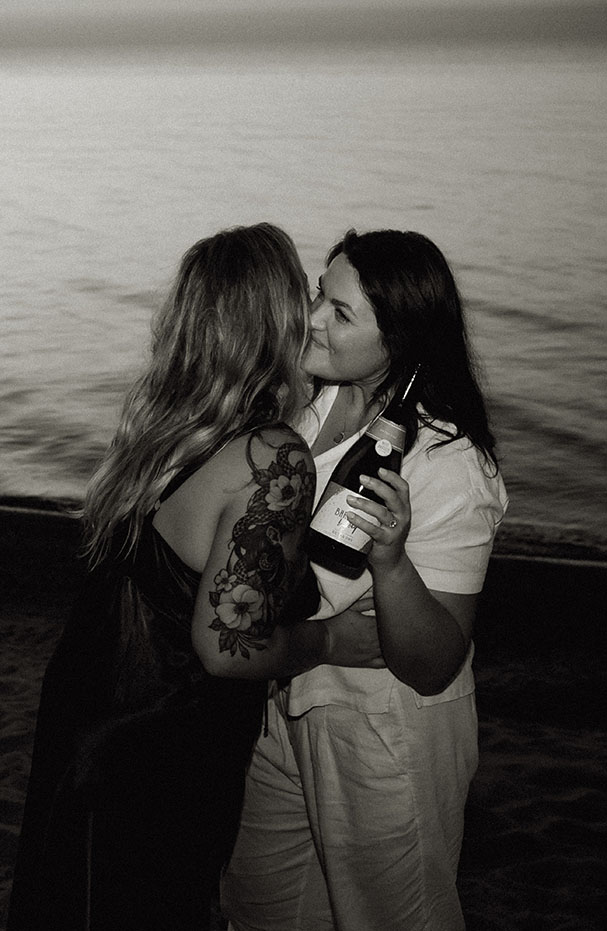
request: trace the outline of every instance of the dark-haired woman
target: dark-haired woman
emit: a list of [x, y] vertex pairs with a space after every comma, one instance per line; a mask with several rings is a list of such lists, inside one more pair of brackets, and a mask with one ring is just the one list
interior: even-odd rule
[[234, 931], [321, 931], [460, 931], [464, 926], [456, 885], [466, 797], [477, 763], [477, 733], [471, 641], [478, 592], [482, 589], [493, 537], [507, 505], [482, 396], [471, 364], [460, 300], [451, 270], [437, 246], [418, 233], [387, 230], [357, 235], [353, 230], [330, 251], [312, 311], [312, 337], [303, 368], [315, 381], [317, 396], [301, 427], [315, 456], [319, 497], [338, 461], [400, 385], [417, 373], [408, 400], [407, 440], [401, 475], [383, 471], [377, 476], [361, 476], [360, 482], [380, 495], [384, 505], [351, 498], [349, 519], [373, 539], [368, 570], [355, 582], [314, 565], [323, 598], [319, 618], [343, 609], [372, 594], [386, 670], [349, 670], [318, 666], [275, 692], [270, 709], [270, 734], [258, 741], [249, 772], [240, 832], [223, 885], [223, 904]]
[[81, 594], [45, 675], [8, 927], [17, 931], [206, 931], [220, 869], [229, 854], [237, 827], [246, 766], [261, 720], [269, 678], [301, 671], [321, 662], [379, 663], [375, 624], [346, 613], [330, 625], [302, 620], [317, 608], [318, 594], [309, 578], [303, 545], [314, 491], [314, 467], [308, 447], [286, 423], [300, 400], [299, 366], [308, 331], [308, 284], [291, 239], [279, 228], [261, 224], [225, 231], [195, 244], [184, 257], [172, 292], [156, 324], [151, 363], [128, 395], [117, 434], [89, 487], [84, 512], [89, 568]]

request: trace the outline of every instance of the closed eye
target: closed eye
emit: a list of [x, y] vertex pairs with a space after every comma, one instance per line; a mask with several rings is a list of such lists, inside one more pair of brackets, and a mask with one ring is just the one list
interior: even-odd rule
[[[329, 303], [333, 306], [334, 312], [334, 316], [337, 322], [341, 324], [352, 322], [351, 317], [343, 308], [350, 310], [350, 306], [334, 299], [329, 299]], [[323, 289], [322, 276], [318, 280], [316, 293], [313, 299], [312, 309], [317, 308], [323, 301], [327, 299]]]
[[334, 313], [335, 317], [338, 322], [343, 323], [350, 322], [350, 319], [339, 306], [334, 306]]

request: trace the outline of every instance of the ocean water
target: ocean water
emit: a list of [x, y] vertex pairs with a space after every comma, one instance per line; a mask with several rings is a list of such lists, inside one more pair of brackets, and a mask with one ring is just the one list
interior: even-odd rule
[[0, 310], [0, 495], [81, 498], [87, 479], [115, 427], [124, 390], [144, 362], [151, 315], [161, 301], [183, 251], [197, 239], [225, 226], [268, 220], [283, 226], [294, 238], [312, 282], [320, 275], [326, 250], [348, 227], [417, 229], [433, 238], [451, 261], [468, 307], [472, 339], [481, 361], [511, 503], [508, 523], [605, 540], [605, 316], [607, 139], [604, 102], [607, 97], [607, 70], [602, 52], [579, 48], [444, 49], [416, 48], [234, 52], [174, 49], [127, 52], [5, 54], [0, 66], [0, 207], [2, 276]]

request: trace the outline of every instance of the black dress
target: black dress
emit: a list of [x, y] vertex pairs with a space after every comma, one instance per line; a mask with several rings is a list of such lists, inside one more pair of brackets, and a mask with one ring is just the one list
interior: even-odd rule
[[[153, 527], [151, 514], [145, 523], [134, 558], [121, 559], [119, 533], [108, 559], [88, 576], [44, 678], [25, 810], [8, 920], [8, 931], [203, 931], [208, 927], [210, 903], [222, 864], [229, 858], [238, 825], [246, 765], [260, 728], [267, 689], [266, 681], [223, 679], [207, 675], [191, 644], [191, 618], [200, 575], [185, 565]], [[310, 570], [284, 617], [307, 617], [316, 610], [318, 593]], [[166, 490], [170, 492], [189, 476], [190, 469]]]

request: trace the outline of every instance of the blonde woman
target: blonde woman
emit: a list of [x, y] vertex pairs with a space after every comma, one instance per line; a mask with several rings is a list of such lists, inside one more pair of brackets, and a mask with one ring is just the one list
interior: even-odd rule
[[292, 675], [321, 663], [380, 664], [374, 622], [347, 612], [330, 624], [302, 620], [316, 611], [317, 591], [302, 548], [315, 489], [314, 463], [305, 442], [286, 424], [300, 399], [299, 364], [307, 339], [308, 284], [291, 240], [279, 228], [262, 224], [226, 231], [195, 244], [184, 256], [171, 294], [156, 324], [150, 365], [128, 394], [117, 433], [88, 490], [83, 511], [88, 570], [81, 593], [45, 676], [28, 795], [9, 918], [9, 931], [116, 931], [119, 927], [135, 931], [205, 931], [219, 870], [229, 855], [237, 826], [247, 761], [261, 722], [268, 677]]

